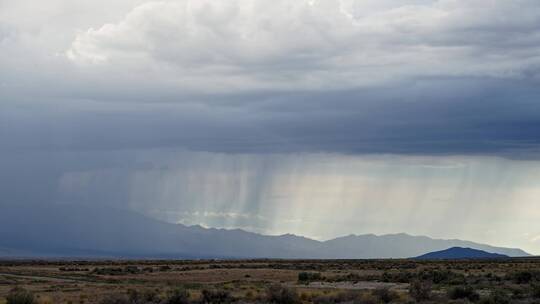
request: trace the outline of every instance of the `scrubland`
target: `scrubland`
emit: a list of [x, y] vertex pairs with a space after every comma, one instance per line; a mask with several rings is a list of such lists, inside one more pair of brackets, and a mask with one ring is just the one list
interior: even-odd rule
[[342, 303], [540, 303], [540, 259], [524, 258], [520, 259], [439, 261], [395, 260], [239, 260], [139, 261], [120, 260], [116, 261], [0, 261], [0, 303], [14, 304], [19, 303], [123, 304], [156, 303], [172, 304], [241, 303], [265, 303], [288, 304], [313, 303], [317, 304]]

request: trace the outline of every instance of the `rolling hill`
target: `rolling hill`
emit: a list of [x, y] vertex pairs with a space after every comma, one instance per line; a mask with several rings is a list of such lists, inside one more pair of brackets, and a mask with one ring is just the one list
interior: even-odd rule
[[509, 256], [501, 254], [487, 252], [487, 251], [480, 250], [469, 248], [457, 247], [453, 247], [444, 250], [427, 253], [423, 255], [416, 257], [415, 259], [427, 260], [448, 259], [491, 259], [508, 258]]

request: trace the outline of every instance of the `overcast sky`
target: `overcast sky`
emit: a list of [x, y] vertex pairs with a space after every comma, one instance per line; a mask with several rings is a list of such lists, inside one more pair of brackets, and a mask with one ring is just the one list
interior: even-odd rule
[[299, 0], [291, 1], [242, 0], [220, 1], [198, 0], [155, 1], [133, 0], [0, 0], [0, 203], [50, 204], [60, 203], [96, 205], [131, 209], [169, 222], [244, 229], [264, 233], [294, 233], [322, 239], [348, 234], [405, 232], [445, 238], [459, 238], [499, 245], [519, 247], [540, 254], [540, 13], [539, 0]]

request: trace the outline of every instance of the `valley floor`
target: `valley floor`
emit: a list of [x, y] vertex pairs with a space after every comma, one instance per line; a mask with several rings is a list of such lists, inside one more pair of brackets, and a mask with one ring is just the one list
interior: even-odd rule
[[218, 260], [192, 261], [0, 261], [0, 303], [11, 303], [19, 297], [33, 295], [35, 303], [135, 303], [291, 303], [372, 303], [449, 302], [464, 303], [469, 302], [492, 303], [540, 303], [540, 259], [524, 258], [520, 259], [443, 261], [383, 260]]

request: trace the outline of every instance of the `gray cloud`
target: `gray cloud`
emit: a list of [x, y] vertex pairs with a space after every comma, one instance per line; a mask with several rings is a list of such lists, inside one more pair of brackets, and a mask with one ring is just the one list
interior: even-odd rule
[[[5, 2], [1, 18], [2, 52], [0, 81], [2, 101], [0, 114], [4, 149], [110, 149], [180, 148], [201, 151], [226, 152], [314, 152], [422, 154], [485, 154], [512, 157], [535, 157], [539, 140], [538, 65], [540, 6], [536, 1], [401, 1], [301, 1], [295, 2], [235, 1], [226, 3], [181, 0], [156, 2], [117, 1], [106, 14], [100, 4], [77, 6], [58, 1], [46, 8], [36, 22], [29, 18], [13, 18], [14, 14], [31, 16], [35, 11], [24, 11], [25, 3]], [[37, 22], [48, 16], [52, 21], [45, 24]], [[51, 18], [61, 13], [74, 17]]]
[[218, 102], [211, 97], [195, 99], [189, 102], [125, 103], [116, 103], [112, 106], [86, 101], [62, 107], [62, 100], [52, 104], [58, 107], [53, 111], [46, 107], [32, 104], [26, 106], [4, 105], [2, 113], [4, 148], [9, 149], [93, 149], [102, 150], [168, 148], [178, 148], [201, 151], [242, 153], [331, 152], [350, 154], [378, 153], [443, 155], [448, 154], [477, 154], [524, 158], [536, 158], [540, 141], [540, 109], [536, 101], [540, 91], [531, 83], [495, 80], [485, 81], [474, 79], [439, 79], [410, 81], [389, 87], [374, 88], [367, 90], [331, 91], [324, 93], [303, 92], [229, 96]]
[[[484, 211], [494, 199], [492, 189], [510, 189], [497, 196], [493, 215], [509, 244], [513, 234], [526, 232], [538, 220], [530, 215], [538, 195], [535, 185], [540, 139], [539, 47], [540, 4], [537, 0], [493, 1], [413, 0], [269, 1], [90, 1], [56, 0], [39, 3], [29, 0], [0, 1], [0, 200], [8, 202], [100, 204], [131, 208], [169, 220], [208, 221], [207, 225], [249, 227], [259, 231], [282, 232], [277, 225], [294, 232], [318, 236], [344, 233], [340, 214], [325, 220], [317, 216], [333, 208], [330, 203], [349, 202], [344, 210], [352, 226], [358, 214], [374, 214], [353, 229], [371, 232], [399, 232], [430, 214], [444, 220], [448, 210], [456, 217], [468, 216], [477, 240], [493, 240], [482, 233], [491, 223]], [[406, 189], [412, 194], [386, 221], [376, 207], [383, 201], [390, 210]], [[441, 164], [451, 181], [442, 188], [431, 182]], [[409, 170], [408, 161], [426, 156], [431, 161]], [[408, 232], [426, 233], [435, 228], [426, 223], [421, 227], [412, 225]], [[439, 231], [439, 236], [463, 236], [462, 231]], [[513, 205], [513, 221], [503, 216], [509, 203]], [[296, 201], [294, 218], [287, 213], [289, 200]], [[307, 202], [318, 199], [322, 209], [312, 208]], [[358, 183], [374, 191], [354, 192]], [[392, 154], [381, 163], [373, 155]], [[181, 219], [173, 216], [178, 213], [199, 216]], [[348, 168], [357, 161], [367, 163]]]
[[99, 69], [108, 65], [157, 71], [168, 74], [176, 84], [190, 90], [242, 91], [257, 89], [320, 89], [362, 87], [410, 77], [429, 76], [520, 78], [536, 77], [539, 63], [538, 55], [539, 37], [536, 30], [540, 22], [540, 7], [537, 2], [529, 0], [511, 2], [495, 1], [487, 3], [483, 1], [384, 1], [380, 2], [351, 0], [331, 1], [324, 0], [306, 1], [240, 1], [231, 2], [197, 1], [168, 1], [147, 3], [134, 8], [121, 20], [79, 33], [67, 51], [67, 55], [73, 62]]

